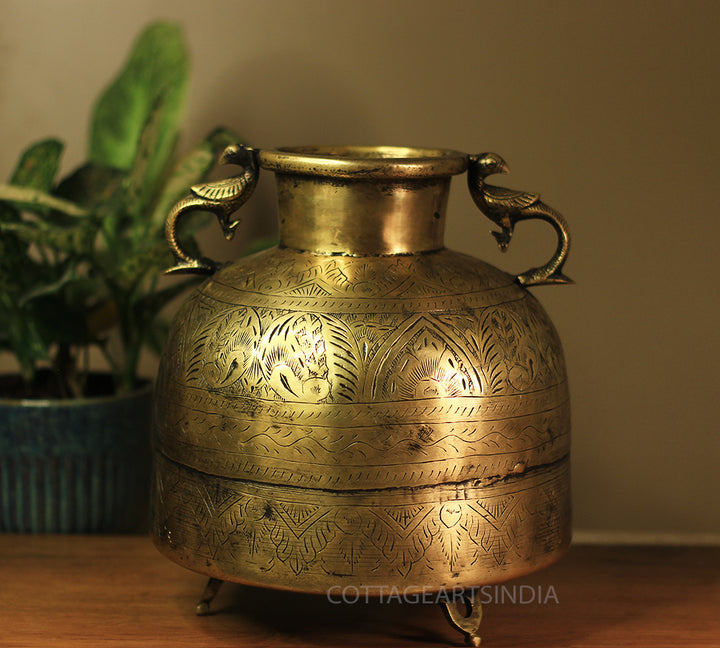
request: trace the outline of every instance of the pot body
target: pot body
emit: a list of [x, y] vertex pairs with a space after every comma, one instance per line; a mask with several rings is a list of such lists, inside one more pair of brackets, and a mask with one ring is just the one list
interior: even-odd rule
[[150, 466], [150, 441], [152, 386], [127, 395], [69, 400], [0, 400], [0, 531], [22, 533], [66, 533], [137, 532], [147, 525]]
[[[351, 584], [371, 593], [394, 587], [422, 591], [495, 583], [536, 570], [560, 557], [570, 542], [568, 389], [560, 341], [542, 306], [515, 278], [481, 261], [441, 247], [448, 177], [398, 181], [394, 178], [354, 179], [277, 172], [279, 177], [281, 245], [236, 262], [216, 272], [185, 303], [176, 316], [161, 363], [155, 406], [155, 450], [154, 541], [165, 555], [189, 568], [220, 579], [307, 592], [324, 592]], [[351, 193], [375, 196], [352, 209]], [[417, 204], [397, 206], [408, 193]], [[362, 233], [370, 222], [371, 232], [349, 236], [348, 226]]]

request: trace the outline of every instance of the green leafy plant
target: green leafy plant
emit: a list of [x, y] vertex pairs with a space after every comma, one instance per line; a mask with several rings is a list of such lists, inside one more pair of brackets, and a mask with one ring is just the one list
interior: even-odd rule
[[[162, 308], [185, 289], [194, 278], [158, 288], [158, 277], [174, 262], [164, 239], [164, 220], [171, 206], [207, 175], [224, 146], [239, 140], [232, 132], [218, 128], [179, 159], [175, 154], [189, 75], [188, 58], [180, 29], [175, 24], [155, 23], [141, 32], [123, 69], [96, 101], [91, 122], [87, 162], [59, 181], [57, 180], [63, 143], [53, 138], [34, 143], [23, 153], [9, 183], [0, 185], [0, 349], [15, 354], [28, 393], [37, 382], [41, 367], [51, 367], [60, 395], [76, 397], [88, 392], [89, 348], [98, 347], [109, 362], [117, 392], [136, 387], [139, 355], [143, 346], [159, 347], [166, 327], [159, 315]], [[193, 234], [203, 220], [198, 217], [195, 228], [188, 228], [186, 246], [194, 247]]]

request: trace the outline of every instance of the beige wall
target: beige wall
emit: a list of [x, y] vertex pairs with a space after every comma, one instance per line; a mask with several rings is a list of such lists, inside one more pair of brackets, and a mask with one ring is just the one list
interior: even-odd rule
[[[631, 2], [368, 0], [362, 2], [194, 1], [5, 0], [0, 23], [0, 178], [6, 178], [20, 149], [30, 140], [55, 133], [68, 139], [67, 166], [81, 160], [89, 103], [120, 64], [136, 31], [150, 19], [172, 18], [184, 24], [195, 64], [186, 133], [188, 142], [218, 123], [233, 126], [259, 147], [313, 143], [388, 143], [438, 146], [476, 152], [495, 149], [509, 161], [513, 174], [503, 179], [508, 186], [541, 191], [545, 200], [564, 213], [572, 226], [574, 245], [566, 270], [578, 285], [534, 289], [551, 314], [564, 341], [573, 396], [575, 526], [580, 530], [610, 534], [694, 534], [694, 538], [720, 537], [719, 327], [716, 249], [720, 240], [719, 4], [715, 2]], [[516, 272], [537, 263], [551, 253], [554, 239], [542, 226], [520, 225], [509, 254], [501, 257], [459, 179], [451, 197], [447, 244]], [[272, 230], [273, 185], [266, 177], [243, 213], [254, 230]], [[217, 247], [216, 255], [232, 255], [232, 249]]]

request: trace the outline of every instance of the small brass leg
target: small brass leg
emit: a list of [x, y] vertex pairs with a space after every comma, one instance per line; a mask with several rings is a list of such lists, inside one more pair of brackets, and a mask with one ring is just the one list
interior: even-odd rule
[[201, 616], [208, 615], [210, 612], [210, 604], [217, 594], [224, 581], [214, 578], [210, 578], [195, 609], [196, 615]]
[[465, 640], [468, 645], [478, 648], [481, 644], [481, 638], [478, 633], [482, 618], [482, 608], [474, 589], [469, 596], [465, 594], [459, 599], [441, 603], [442, 609], [448, 621], [452, 626], [465, 635]]

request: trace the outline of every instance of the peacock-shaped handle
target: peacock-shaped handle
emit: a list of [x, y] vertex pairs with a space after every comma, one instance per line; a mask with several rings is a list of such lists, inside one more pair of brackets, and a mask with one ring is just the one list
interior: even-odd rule
[[258, 180], [257, 152], [250, 147], [234, 144], [225, 149], [219, 160], [220, 164], [234, 164], [243, 168], [243, 174], [215, 182], [196, 185], [191, 187], [191, 194], [176, 204], [169, 213], [166, 222], [166, 237], [177, 263], [165, 273], [181, 273], [212, 274], [219, 268], [219, 263], [205, 257], [195, 258], [182, 247], [178, 237], [178, 227], [181, 216], [187, 212], [199, 210], [211, 212], [216, 216], [226, 239], [231, 240], [239, 221], [230, 221], [230, 216], [243, 205], [253, 192]]
[[531, 269], [516, 276], [516, 280], [521, 284], [527, 286], [549, 284], [565, 284], [574, 282], [561, 272], [568, 254], [570, 245], [568, 225], [562, 215], [542, 202], [539, 195], [486, 184], [485, 179], [492, 174], [508, 173], [507, 163], [498, 155], [491, 152], [469, 156], [468, 173], [468, 185], [472, 198], [482, 213], [500, 227], [500, 231], [492, 231], [502, 252], [506, 251], [512, 237], [515, 224], [521, 220], [536, 219], [544, 220], [552, 225], [558, 235], [558, 244], [554, 255], [545, 265]]

